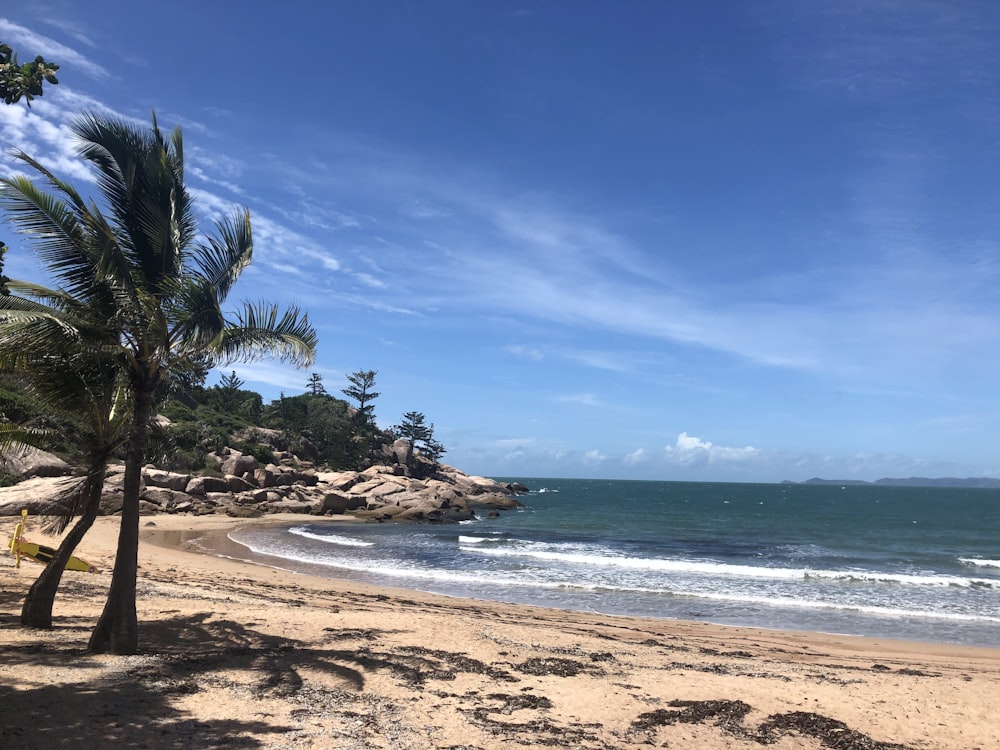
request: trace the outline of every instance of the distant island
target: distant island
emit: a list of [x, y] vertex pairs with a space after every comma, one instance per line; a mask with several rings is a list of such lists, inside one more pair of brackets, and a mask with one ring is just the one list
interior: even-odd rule
[[799, 483], [786, 480], [782, 484], [801, 484], [844, 485], [898, 486], [903, 487], [943, 487], [966, 488], [1000, 489], [1000, 478], [958, 478], [950, 477], [938, 478], [911, 477], [907, 478], [882, 478], [872, 482], [853, 479], [832, 479], [812, 478]]

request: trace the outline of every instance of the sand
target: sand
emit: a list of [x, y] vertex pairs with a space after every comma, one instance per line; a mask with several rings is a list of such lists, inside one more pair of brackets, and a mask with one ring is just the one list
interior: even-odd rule
[[[89, 655], [84, 648], [109, 586], [118, 518], [100, 518], [77, 554], [103, 568], [99, 574], [67, 573], [54, 612], [52, 631], [25, 630], [17, 623], [22, 598], [40, 567], [0, 555], [0, 748], [506, 748], [528, 746], [579, 748], [763, 748], [953, 748], [991, 750], [1000, 747], [1000, 650], [607, 616], [459, 599], [317, 578], [190, 551], [191, 536], [210, 537], [223, 553], [226, 530], [254, 521], [207, 517], [143, 517], [139, 580], [140, 655]], [[0, 531], [6, 540], [15, 519], [4, 519]], [[52, 544], [31, 531], [25, 537]]]

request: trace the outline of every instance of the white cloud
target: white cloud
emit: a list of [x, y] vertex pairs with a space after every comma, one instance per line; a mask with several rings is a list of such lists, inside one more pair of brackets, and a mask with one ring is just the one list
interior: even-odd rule
[[519, 448], [534, 444], [537, 440], [534, 438], [506, 438], [494, 441], [494, 443], [497, 447], [509, 449], [510, 448]]
[[37, 33], [4, 18], [0, 18], [0, 37], [14, 49], [22, 63], [33, 59], [40, 54], [50, 62], [60, 65], [61, 69], [71, 69], [78, 70], [93, 78], [106, 78], [111, 75], [105, 68], [72, 49], [48, 37]]
[[256, 384], [263, 384], [282, 389], [286, 396], [298, 395], [305, 392], [308, 375], [305, 370], [299, 370], [289, 365], [274, 361], [267, 360], [248, 364], [238, 363], [230, 366], [217, 368], [214, 372], [225, 374], [235, 370], [238, 376], [247, 383], [246, 388], [253, 389]]
[[540, 361], [544, 359], [544, 354], [537, 348], [524, 345], [512, 345], [505, 348], [505, 351], [516, 356], [535, 361]]
[[404, 205], [401, 211], [402, 215], [408, 218], [418, 220], [427, 220], [448, 217], [450, 212], [434, 205], [425, 200], [414, 200]]
[[608, 458], [596, 449], [587, 451], [583, 454], [582, 458], [585, 463], [592, 464], [598, 464], [604, 462]]
[[644, 448], [639, 448], [634, 451], [626, 455], [623, 459], [624, 463], [629, 466], [634, 466], [648, 460], [649, 456], [649, 452]]
[[363, 272], [357, 272], [352, 275], [358, 280], [367, 286], [378, 289], [382, 289], [387, 287], [386, 283], [375, 277], [371, 274]]
[[598, 407], [602, 405], [597, 396], [591, 393], [581, 393], [579, 394], [570, 394], [558, 396], [554, 399], [559, 402], [574, 404], [589, 407]]
[[700, 466], [712, 463], [741, 462], [751, 460], [759, 456], [761, 452], [756, 448], [749, 446], [738, 448], [715, 445], [710, 442], [683, 432], [678, 435], [674, 445], [667, 445], [664, 450], [666, 459], [670, 462], [685, 466]]
[[616, 372], [628, 372], [632, 370], [620, 354], [588, 351], [579, 351], [566, 353], [566, 358], [572, 360], [589, 367]]

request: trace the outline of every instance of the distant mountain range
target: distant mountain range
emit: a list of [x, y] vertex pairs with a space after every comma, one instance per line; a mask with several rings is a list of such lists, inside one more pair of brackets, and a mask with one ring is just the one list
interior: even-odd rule
[[[883, 478], [873, 481], [812, 478], [800, 483], [806, 484], [841, 485], [863, 485], [886, 486], [915, 487], [944, 487], [969, 488], [1000, 489], [1000, 478], [955, 478], [951, 477], [939, 478], [909, 477], [911, 478]], [[797, 483], [787, 481], [783, 483]]]

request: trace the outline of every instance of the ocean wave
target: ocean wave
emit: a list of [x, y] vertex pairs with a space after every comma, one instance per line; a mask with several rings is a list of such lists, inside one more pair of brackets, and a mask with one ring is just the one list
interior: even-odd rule
[[948, 586], [994, 588], [1000, 587], [1000, 581], [987, 579], [929, 574], [922, 575], [856, 570], [829, 570], [759, 566], [684, 559], [647, 558], [617, 556], [591, 551], [555, 551], [534, 543], [523, 542], [519, 545], [482, 548], [481, 545], [470, 546], [467, 551], [499, 557], [525, 557], [539, 560], [594, 567], [613, 567], [637, 570], [742, 577], [775, 580], [799, 580], [818, 579], [836, 581], [931, 586]]
[[963, 558], [959, 558], [959, 561], [964, 564], [979, 567], [1000, 568], [1000, 560], [996, 560], [977, 558]]
[[852, 602], [843, 602], [824, 600], [811, 600], [788, 597], [733, 595], [726, 593], [710, 593], [689, 594], [695, 598], [779, 607], [846, 611], [884, 617], [933, 619], [968, 622], [983, 622], [1000, 623], [1000, 617], [990, 615], [970, 613], [948, 612], [940, 610], [923, 610], [872, 605], [862, 605]]
[[288, 529], [288, 533], [325, 543], [343, 546], [360, 547], [369, 547], [374, 546], [374, 542], [369, 542], [347, 536], [332, 534], [319, 534], [310, 531], [302, 527], [293, 527]]
[[460, 535], [458, 539], [459, 544], [480, 544], [494, 542], [492, 543], [507, 541], [501, 537], [476, 537]]

